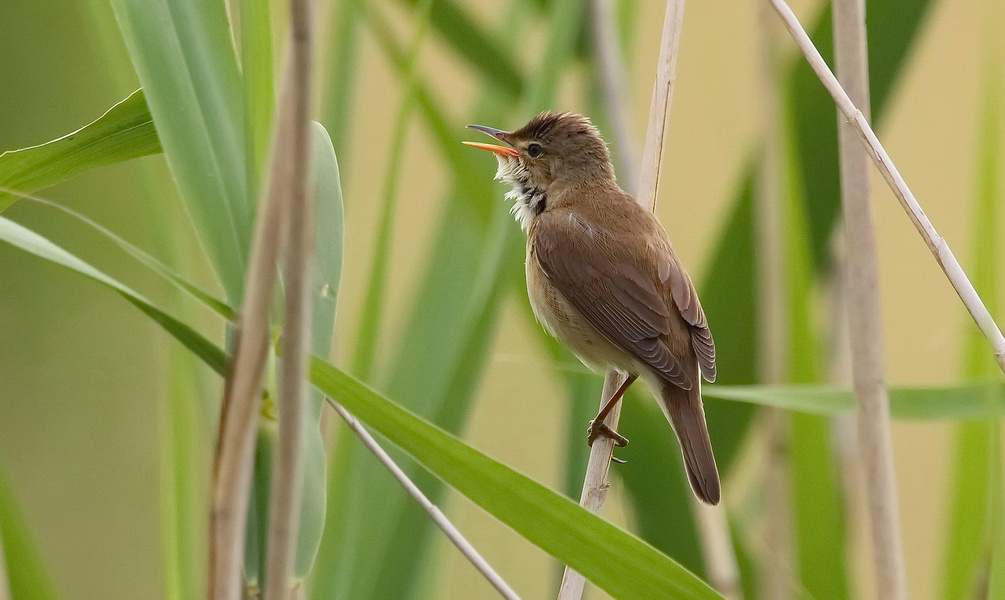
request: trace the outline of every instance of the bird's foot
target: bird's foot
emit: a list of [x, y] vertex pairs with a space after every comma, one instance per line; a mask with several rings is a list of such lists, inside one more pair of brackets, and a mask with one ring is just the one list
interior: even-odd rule
[[630, 440], [613, 430], [602, 421], [594, 420], [590, 422], [588, 430], [588, 445], [591, 447], [598, 437], [604, 436], [613, 440], [616, 447], [623, 447], [627, 445]]

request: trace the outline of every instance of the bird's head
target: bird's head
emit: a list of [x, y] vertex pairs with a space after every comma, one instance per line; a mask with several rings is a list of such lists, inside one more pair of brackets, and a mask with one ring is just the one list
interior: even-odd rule
[[502, 142], [505, 146], [473, 142], [463, 142], [470, 146], [496, 153], [499, 165], [496, 178], [511, 184], [514, 190], [506, 196], [516, 200], [514, 210], [526, 230], [532, 218], [546, 209], [548, 193], [557, 185], [567, 185], [600, 179], [614, 181], [614, 173], [607, 147], [596, 128], [587, 117], [578, 114], [545, 112], [538, 115], [520, 129], [510, 132], [479, 125], [469, 125], [468, 127], [485, 133]]

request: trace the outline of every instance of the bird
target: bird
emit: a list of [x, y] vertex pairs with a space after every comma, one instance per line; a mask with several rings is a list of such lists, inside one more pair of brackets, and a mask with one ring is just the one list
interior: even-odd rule
[[526, 284], [532, 311], [545, 330], [569, 347], [585, 365], [600, 372], [612, 367], [627, 377], [590, 424], [587, 443], [591, 444], [601, 435], [613, 438], [616, 445], [624, 446], [628, 440], [605, 424], [604, 419], [634, 381], [640, 376], [648, 385], [677, 436], [691, 488], [698, 499], [713, 506], [720, 501], [720, 481], [702, 406], [701, 379], [716, 380], [715, 345], [693, 282], [679, 260], [660, 221], [618, 185], [608, 149], [599, 131], [587, 117], [572, 113], [543, 112], [518, 129], [510, 132], [481, 125], [468, 125], [506, 145], [465, 141], [465, 145], [493, 152], [498, 160], [497, 178], [513, 187], [505, 196], [513, 202], [512, 211], [526, 235]]

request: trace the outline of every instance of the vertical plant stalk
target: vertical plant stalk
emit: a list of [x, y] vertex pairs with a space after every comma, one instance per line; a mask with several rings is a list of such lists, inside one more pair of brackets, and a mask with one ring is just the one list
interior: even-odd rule
[[956, 291], [979, 328], [991, 344], [1000, 369], [1005, 373], [1005, 338], [945, 240], [937, 232], [869, 124], [867, 119], [839, 83], [784, 0], [770, 0], [808, 62], [832, 97], [841, 113], [847, 118], [848, 124], [864, 146], [866, 151], [885, 179]]
[[[668, 0], [665, 16], [658, 67], [654, 86], [639, 185], [636, 198], [640, 204], [651, 211], [655, 209], [660, 167], [664, 149], [664, 142], [676, 76], [676, 65], [679, 48], [684, 8], [684, 0]], [[599, 514], [605, 502], [609, 485], [608, 476], [613, 450], [613, 440], [601, 435], [592, 445], [581, 497], [580, 504], [595, 514]], [[558, 596], [558, 600], [578, 600], [582, 597], [585, 586], [585, 577], [566, 566]], [[624, 380], [624, 375], [612, 369], [606, 373], [601, 400], [601, 407], [614, 394]], [[607, 416], [605, 423], [616, 431], [620, 415], [620, 401]]]
[[[847, 252], [844, 274], [848, 287], [848, 318], [852, 356], [853, 384], [858, 402], [857, 413], [858, 438], [864, 461], [876, 581], [877, 597], [893, 600], [903, 600], [907, 598], [906, 578], [901, 537], [892, 446], [888, 393], [885, 385], [878, 261], [875, 236], [871, 215], [868, 160], [864, 149], [853, 141], [854, 130], [838, 117], [842, 210]], [[864, 118], [868, 120], [869, 92], [864, 0], [833, 0], [833, 15], [836, 71], [851, 100], [865, 110]]]
[[692, 496], [691, 503], [701, 543], [701, 549], [709, 584], [725, 598], [729, 600], [742, 600], [743, 594], [740, 575], [726, 512], [721, 506], [708, 506]]
[[[231, 373], [226, 382], [215, 464], [211, 521], [209, 599], [214, 600], [236, 600], [241, 597], [240, 576], [250, 492], [255, 438], [255, 427], [269, 338], [268, 314], [276, 280], [276, 267], [281, 234], [287, 225], [287, 214], [294, 195], [292, 180], [309, 162], [294, 160], [298, 156], [306, 156], [306, 150], [298, 152], [297, 147], [304, 139], [309, 141], [308, 122], [299, 125], [297, 118], [307, 119], [307, 110], [294, 108], [309, 100], [309, 90], [298, 90], [303, 84], [293, 72], [303, 68], [302, 60], [290, 53], [291, 68], [287, 70], [277, 121], [277, 128], [270, 168], [268, 190], [257, 220], [242, 309], [236, 333], [235, 352]], [[292, 32], [294, 49], [303, 44], [304, 33], [295, 25]]]
[[447, 537], [502, 596], [508, 600], [520, 600], [518, 596], [450, 521], [436, 505], [432, 503], [360, 423], [341, 404], [328, 397], [328, 402], [363, 443], [422, 508]]
[[311, 290], [314, 234], [313, 203], [309, 195], [309, 169], [312, 162], [311, 111], [314, 39], [312, 0], [292, 0], [290, 4], [290, 39], [289, 62], [284, 80], [283, 101], [280, 108], [291, 132], [291, 152], [280, 158], [287, 163], [281, 171], [286, 177], [282, 183], [288, 196], [286, 217], [284, 275], [286, 298], [279, 370], [279, 435], [270, 493], [265, 592], [264, 600], [283, 600], [288, 597], [296, 549], [302, 482], [303, 425], [306, 407], [306, 371], [311, 332], [312, 298]]
[[594, 55], [597, 56], [601, 87], [614, 136], [614, 145], [621, 160], [617, 170], [621, 173], [624, 188], [634, 194], [639, 190], [638, 170], [635, 153], [636, 141], [631, 131], [626, 93], [628, 86], [621, 49], [617, 34], [613, 0], [592, 0], [590, 15]]
[[[787, 320], [789, 312], [786, 287], [784, 213], [782, 206], [781, 165], [781, 129], [777, 45], [773, 21], [767, 6], [761, 6], [758, 12], [760, 37], [760, 108], [763, 140], [757, 180], [756, 226], [757, 246], [757, 295], [758, 367], [760, 380], [767, 384], [782, 384], [786, 379], [788, 329]], [[767, 550], [759, 567], [759, 586], [762, 597], [783, 600], [791, 595], [791, 512], [789, 503], [788, 419], [784, 411], [775, 407], [763, 410], [767, 451], [765, 473], [763, 478], [765, 543]]]
[[230, 374], [225, 383], [214, 469], [213, 496], [210, 520], [209, 600], [237, 600], [240, 596], [240, 575], [252, 472], [256, 421], [268, 346], [269, 327], [268, 314], [276, 278], [276, 264], [285, 198], [277, 187], [277, 159], [290, 144], [280, 126], [273, 161], [273, 178], [257, 220], [242, 308], [235, 334], [235, 351]]

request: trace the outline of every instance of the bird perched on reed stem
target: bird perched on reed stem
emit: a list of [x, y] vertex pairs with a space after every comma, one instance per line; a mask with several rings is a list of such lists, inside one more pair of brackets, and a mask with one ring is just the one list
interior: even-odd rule
[[569, 346], [586, 365], [598, 371], [611, 367], [627, 375], [627, 379], [590, 424], [588, 442], [601, 435], [612, 437], [619, 446], [628, 442], [603, 421], [634, 380], [641, 376], [648, 384], [677, 435], [691, 486], [698, 499], [716, 505], [720, 498], [720, 482], [705, 421], [700, 390], [700, 377], [712, 382], [716, 375], [714, 343], [693, 283], [676, 256], [664, 230], [656, 218], [617, 185], [608, 150], [597, 129], [584, 116], [568, 113], [543, 113], [513, 133], [478, 125], [468, 126], [502, 141], [506, 146], [471, 142], [464, 144], [493, 152], [499, 161], [496, 177], [514, 186], [506, 197], [514, 201], [513, 212], [527, 235], [526, 275], [529, 299], [535, 314], [546, 330]]

